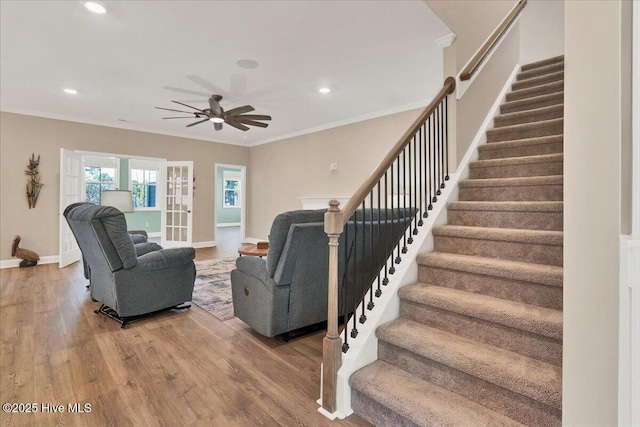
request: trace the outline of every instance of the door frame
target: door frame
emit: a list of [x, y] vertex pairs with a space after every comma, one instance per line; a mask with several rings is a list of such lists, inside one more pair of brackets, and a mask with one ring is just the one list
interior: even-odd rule
[[238, 165], [222, 163], [215, 163], [214, 166], [214, 237], [215, 240], [215, 228], [217, 228], [217, 205], [218, 197], [222, 197], [221, 193], [218, 189], [217, 177], [219, 168], [229, 168], [240, 169], [241, 179], [241, 201], [240, 224], [240, 241], [241, 243], [245, 241], [246, 231], [245, 224], [246, 226], [246, 194], [247, 192], [246, 165]]

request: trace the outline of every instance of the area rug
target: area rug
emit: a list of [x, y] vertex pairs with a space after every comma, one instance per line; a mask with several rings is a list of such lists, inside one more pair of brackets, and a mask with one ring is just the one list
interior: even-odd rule
[[197, 272], [192, 300], [192, 302], [222, 321], [230, 319], [234, 317], [230, 277], [230, 273], [235, 267], [235, 258], [227, 259], [215, 259], [195, 262]]

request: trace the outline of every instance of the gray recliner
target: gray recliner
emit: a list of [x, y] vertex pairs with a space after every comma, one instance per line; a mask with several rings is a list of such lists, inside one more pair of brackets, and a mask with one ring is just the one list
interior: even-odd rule
[[129, 321], [137, 317], [177, 306], [191, 300], [196, 272], [194, 263], [195, 253], [194, 248], [178, 248], [154, 250], [139, 256], [132, 239], [127, 231], [126, 221], [123, 213], [113, 207], [84, 203], [71, 206], [65, 210], [64, 215], [76, 239], [91, 272], [91, 298], [103, 304], [100, 311], [122, 322], [122, 328]]
[[[325, 321], [327, 316], [328, 252], [328, 238], [324, 230], [324, 210], [299, 210], [280, 214], [274, 219], [269, 236], [269, 248], [266, 259], [254, 257], [239, 257], [236, 262], [236, 269], [231, 272], [232, 295], [235, 315], [260, 334], [271, 337]], [[364, 212], [358, 210], [347, 224], [339, 239], [338, 270], [340, 314], [350, 313], [367, 291], [371, 282], [385, 262], [386, 256], [402, 234], [411, 220], [410, 215], [403, 216], [401, 211], [395, 213], [375, 211], [372, 215], [370, 211]], [[361, 233], [371, 229], [371, 222], [364, 224], [358, 221], [372, 216], [376, 218], [374, 233], [385, 233], [387, 246], [372, 248], [368, 242], [361, 242]], [[345, 296], [342, 288], [344, 283], [348, 283], [349, 289]], [[374, 249], [383, 255], [369, 256]]]

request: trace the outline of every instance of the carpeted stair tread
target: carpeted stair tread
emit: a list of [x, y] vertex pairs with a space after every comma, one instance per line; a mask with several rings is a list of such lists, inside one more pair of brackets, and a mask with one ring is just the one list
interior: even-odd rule
[[[350, 384], [353, 389], [382, 406], [389, 409], [402, 419], [397, 418], [386, 420], [370, 420], [379, 425], [453, 426], [519, 427], [524, 425], [443, 388], [414, 376], [405, 371], [383, 361], [378, 360], [359, 370], [350, 377]], [[366, 411], [362, 414], [366, 419]]]
[[497, 128], [519, 124], [532, 123], [540, 121], [549, 120], [563, 117], [564, 108], [564, 104], [555, 104], [557, 105], [546, 106], [522, 111], [500, 114], [494, 118], [494, 128]]
[[525, 157], [538, 155], [562, 153], [563, 135], [554, 135], [550, 136], [489, 143], [478, 146], [480, 160], [487, 160], [501, 158], [508, 158]]
[[562, 311], [546, 308], [464, 291], [422, 283], [417, 283], [400, 288], [398, 294], [400, 298], [416, 303], [430, 306], [513, 328], [556, 339], [562, 339]]
[[561, 409], [562, 383], [561, 368], [553, 365], [506, 350], [466, 338], [406, 319], [399, 318], [379, 327], [376, 332], [378, 339], [409, 352], [434, 361], [513, 392], [519, 394], [557, 409]]
[[[517, 157], [493, 159], [481, 160], [471, 162], [469, 166], [472, 169], [487, 168], [501, 166], [526, 165], [533, 164], [539, 164], [557, 162], [563, 162], [563, 153], [552, 153], [554, 154], [536, 155]], [[499, 142], [494, 144], [500, 144]]]
[[558, 63], [564, 62], [564, 55], [554, 57], [526, 64], [521, 66], [521, 71], [526, 71]]
[[557, 81], [564, 80], [564, 71], [563, 71], [552, 72], [554, 73], [545, 74], [517, 81], [513, 83], [511, 89], [513, 90], [517, 90]]
[[517, 261], [505, 260], [467, 255], [453, 254], [440, 252], [421, 253], [417, 257], [418, 264], [433, 267], [466, 272], [483, 275], [559, 287], [563, 287], [563, 268], [558, 266], [538, 264]]
[[433, 228], [433, 236], [444, 236], [464, 238], [511, 242], [530, 243], [546, 245], [563, 245], [563, 231], [557, 231], [496, 228], [450, 225], [444, 225]]
[[504, 178], [476, 179], [468, 179], [464, 180], [459, 183], [459, 188], [468, 188], [475, 187], [473, 188], [488, 187], [522, 187], [529, 186], [552, 185], [563, 185], [563, 175], [553, 175], [551, 176], [520, 177]]
[[504, 102], [500, 107], [500, 113], [502, 114], [520, 111], [525, 111], [542, 107], [560, 104], [564, 103], [564, 94], [563, 90], [558, 92], [550, 93], [527, 98]]
[[564, 70], [564, 61], [559, 61], [547, 65], [530, 68], [525, 70], [520, 69], [522, 70], [517, 74], [516, 78], [518, 81], [528, 79], [536, 76], [549, 74]]
[[[518, 139], [530, 137], [539, 137], [562, 134], [563, 126], [563, 118], [555, 118], [557, 119], [552, 119], [529, 123], [510, 125], [488, 130], [486, 134], [488, 143], [498, 142], [508, 140]], [[513, 138], [518, 135], [521, 138]]]
[[563, 92], [564, 88], [564, 81], [557, 81], [536, 86], [529, 88], [520, 89], [509, 92], [506, 96], [506, 101], [512, 101], [516, 100], [527, 99], [541, 95], [554, 93], [559, 92]]
[[506, 212], [504, 211], [519, 212], [563, 212], [563, 201], [459, 201], [449, 203], [448, 210], [465, 210]]

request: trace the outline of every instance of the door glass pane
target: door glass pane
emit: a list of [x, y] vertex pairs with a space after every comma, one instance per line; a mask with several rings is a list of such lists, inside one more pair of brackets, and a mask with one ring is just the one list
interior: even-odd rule
[[187, 229], [184, 227], [182, 227], [181, 230], [182, 234], [181, 237], [181, 241], [186, 242], [187, 240]]
[[186, 212], [182, 212], [181, 215], [181, 225], [187, 225], [187, 214]]
[[168, 212], [166, 215], [166, 225], [172, 225], [173, 223], [173, 213]]

